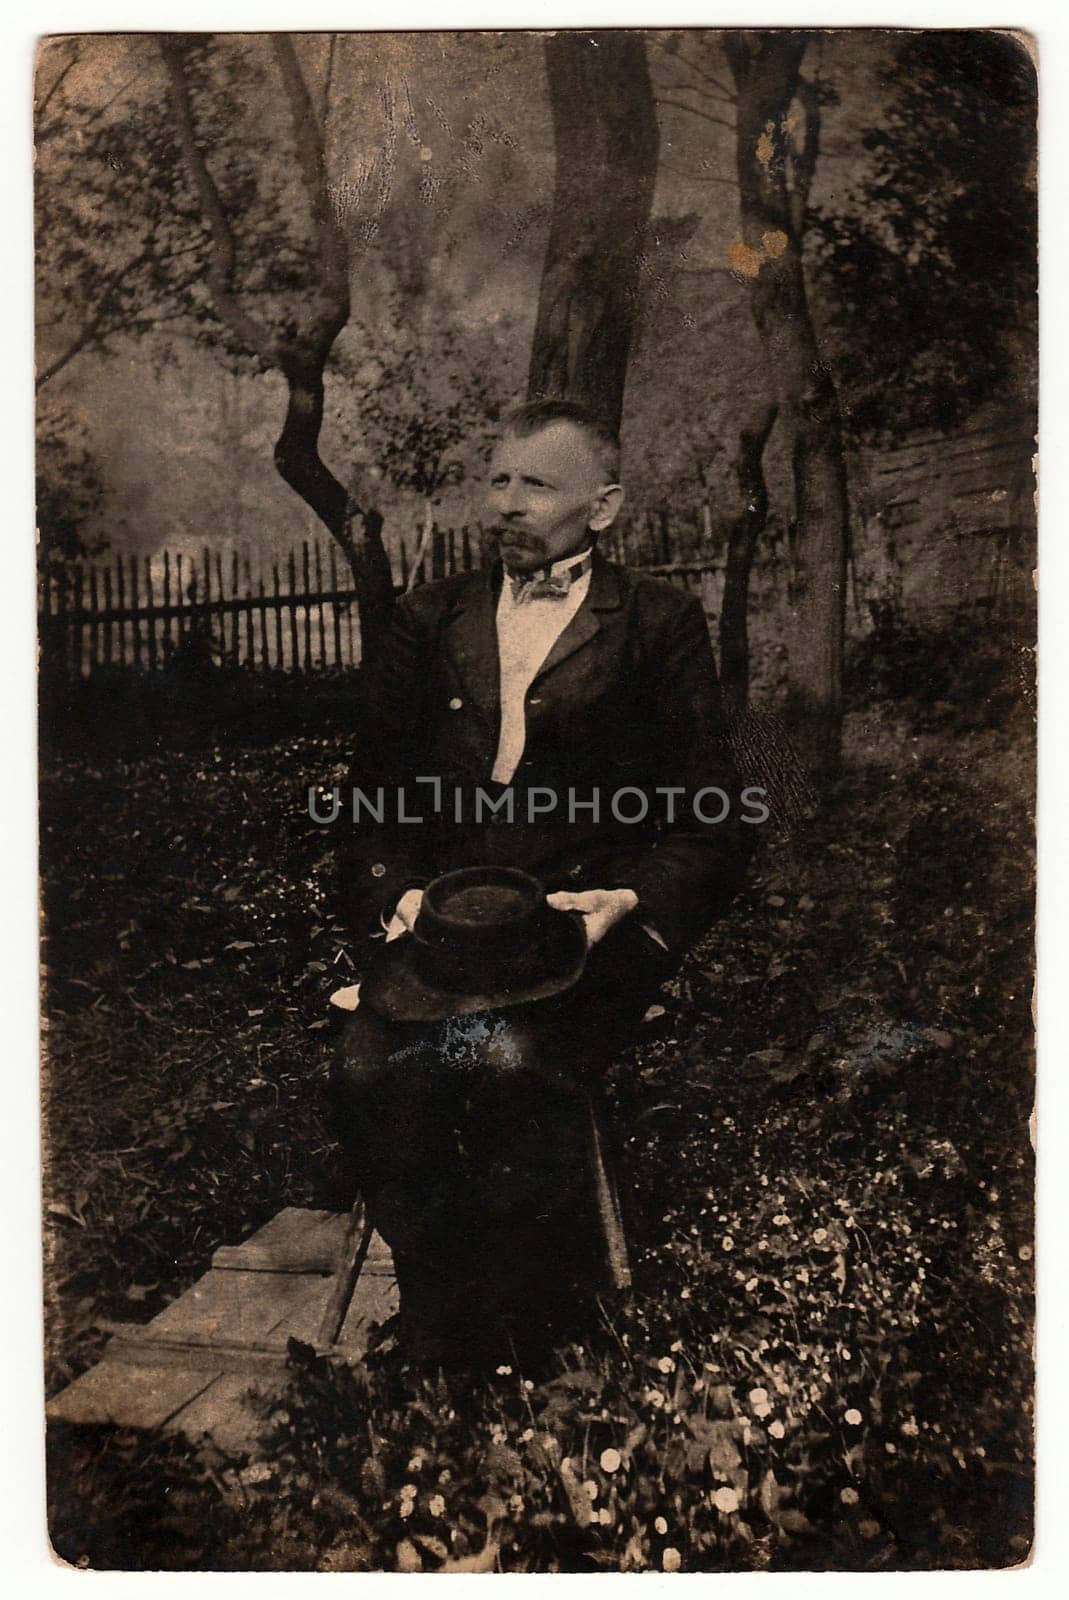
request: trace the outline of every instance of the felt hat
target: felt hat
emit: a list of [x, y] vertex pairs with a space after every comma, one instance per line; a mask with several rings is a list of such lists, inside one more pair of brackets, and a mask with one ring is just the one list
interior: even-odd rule
[[412, 934], [386, 943], [361, 988], [361, 1001], [392, 1021], [431, 1021], [534, 1002], [564, 992], [575, 984], [586, 965], [587, 941], [581, 917], [549, 907], [540, 880], [518, 869], [495, 866], [475, 866], [444, 873], [426, 886]]

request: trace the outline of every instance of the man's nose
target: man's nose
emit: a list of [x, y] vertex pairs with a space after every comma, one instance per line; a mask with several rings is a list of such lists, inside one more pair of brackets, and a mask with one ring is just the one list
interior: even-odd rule
[[521, 485], [509, 485], [500, 490], [499, 507], [502, 516], [514, 520], [523, 515], [526, 509], [526, 498]]

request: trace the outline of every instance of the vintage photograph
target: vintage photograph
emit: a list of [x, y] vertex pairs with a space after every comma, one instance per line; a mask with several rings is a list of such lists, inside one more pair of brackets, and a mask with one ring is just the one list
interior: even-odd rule
[[1012, 30], [620, 29], [586, 31], [64, 34], [41, 39], [35, 66], [36, 431], [44, 1286], [49, 1540], [62, 1563], [93, 1570], [523, 1573], [966, 1570], [1024, 1566], [1033, 1547], [1033, 1041], [1037, 364], [1037, 46]]

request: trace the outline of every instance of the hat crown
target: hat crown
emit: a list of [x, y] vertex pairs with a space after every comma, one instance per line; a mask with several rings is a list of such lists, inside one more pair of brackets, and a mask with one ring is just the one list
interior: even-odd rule
[[387, 943], [377, 965], [364, 981], [362, 995], [374, 1009], [395, 1020], [435, 1020], [547, 998], [573, 986], [584, 968], [587, 944], [580, 917], [551, 908], [540, 880], [519, 869], [500, 866], [472, 866], [445, 873], [426, 886], [411, 937]]
[[426, 944], [483, 945], [503, 936], [515, 938], [531, 928], [546, 903], [539, 881], [518, 869], [476, 866], [444, 874], [429, 885], [425, 891], [413, 933], [416, 939]]
[[547, 910], [540, 882], [519, 869], [477, 866], [448, 873], [435, 880], [425, 891], [413, 931], [418, 962], [427, 977], [441, 983], [462, 988], [472, 984], [498, 983], [519, 970], [536, 944]]

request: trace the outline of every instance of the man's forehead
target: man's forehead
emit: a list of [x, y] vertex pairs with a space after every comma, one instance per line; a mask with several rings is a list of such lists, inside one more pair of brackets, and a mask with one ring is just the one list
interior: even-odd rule
[[603, 480], [604, 475], [599, 463], [596, 446], [576, 424], [566, 421], [556, 421], [528, 435], [505, 434], [496, 441], [493, 454], [495, 461], [502, 463], [507, 462], [522, 470], [539, 469], [547, 475], [555, 474], [561, 477]]

